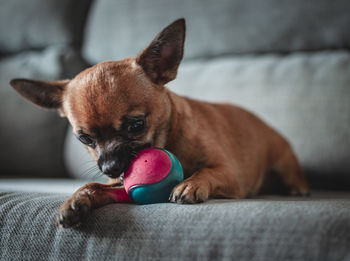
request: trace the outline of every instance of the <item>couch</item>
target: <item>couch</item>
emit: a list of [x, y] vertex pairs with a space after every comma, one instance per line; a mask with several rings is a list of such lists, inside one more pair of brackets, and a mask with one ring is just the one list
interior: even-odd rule
[[[0, 260], [345, 260], [350, 260], [350, 18], [350, 3], [345, 0], [280, 1], [274, 0], [253, 1], [225, 0], [212, 1], [206, 0], [150, 0], [146, 1], [108, 0], [91, 1], [77, 0], [13, 0], [2, 2], [0, 13], [0, 170]], [[21, 77], [47, 80], [70, 78], [88, 66], [106, 60], [115, 60], [138, 54], [163, 26], [180, 17], [186, 18], [187, 28], [185, 55], [176, 80], [167, 84], [170, 89], [180, 94], [213, 102], [228, 102], [238, 104], [252, 111], [281, 132], [291, 143], [307, 175], [312, 191], [311, 197], [290, 197], [270, 193], [242, 200], [214, 199], [195, 205], [180, 205], [168, 203], [147, 205], [125, 204], [112, 204], [95, 210], [80, 228], [64, 229], [55, 227], [55, 216], [60, 205], [80, 186], [90, 181], [107, 182], [72, 133], [67, 121], [52, 112], [39, 109], [18, 96], [8, 84], [10, 79]]]

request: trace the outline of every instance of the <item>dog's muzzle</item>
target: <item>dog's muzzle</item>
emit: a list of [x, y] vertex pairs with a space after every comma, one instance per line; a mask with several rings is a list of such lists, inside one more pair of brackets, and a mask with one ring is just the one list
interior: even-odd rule
[[132, 147], [130, 143], [129, 146], [120, 146], [111, 151], [106, 152], [100, 155], [97, 163], [101, 171], [109, 177], [112, 178], [118, 178], [121, 174], [125, 172], [133, 159], [137, 152], [145, 148], [151, 147], [149, 143], [144, 144], [136, 144]]
[[107, 160], [109, 161], [105, 161], [101, 164], [100, 168], [103, 173], [112, 178], [116, 178], [120, 176], [123, 173], [125, 166], [116, 160]]

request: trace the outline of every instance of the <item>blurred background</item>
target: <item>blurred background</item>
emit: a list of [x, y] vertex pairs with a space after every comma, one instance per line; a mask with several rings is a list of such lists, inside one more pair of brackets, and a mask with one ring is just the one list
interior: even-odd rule
[[147, 0], [73, 0], [1, 0], [0, 21], [0, 178], [83, 178], [93, 180], [100, 176], [94, 163], [73, 136], [66, 120], [56, 114], [38, 108], [21, 98], [7, 83], [13, 78], [29, 78], [41, 80], [51, 80], [71, 78], [86, 67], [107, 60], [115, 60], [137, 55], [164, 26], [181, 17], [186, 18], [187, 30], [184, 61], [180, 67], [177, 79], [167, 85], [174, 92], [199, 99], [215, 102], [229, 102], [238, 104], [254, 112], [286, 136], [293, 146], [313, 188], [350, 190], [350, 2], [346, 0], [293, 0], [244, 0]]

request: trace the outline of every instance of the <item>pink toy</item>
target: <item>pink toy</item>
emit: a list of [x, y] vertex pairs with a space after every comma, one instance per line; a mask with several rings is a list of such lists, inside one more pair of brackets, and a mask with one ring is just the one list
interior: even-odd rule
[[139, 152], [130, 165], [124, 176], [124, 186], [126, 191], [132, 199], [138, 203], [143, 204], [167, 202], [173, 188], [183, 180], [183, 171], [180, 163], [173, 154], [165, 150], [158, 148], [148, 148], [150, 149], [145, 149]]

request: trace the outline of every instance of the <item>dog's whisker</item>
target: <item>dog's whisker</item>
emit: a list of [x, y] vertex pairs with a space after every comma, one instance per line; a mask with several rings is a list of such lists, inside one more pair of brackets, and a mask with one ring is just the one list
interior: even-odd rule
[[83, 172], [91, 172], [89, 171], [97, 170], [97, 167], [96, 166], [92, 166], [90, 167]]
[[84, 173], [85, 176], [89, 176], [97, 171], [95, 170], [91, 170], [89, 171]]
[[96, 173], [100, 173], [99, 174], [101, 173], [97, 170], [92, 170], [86, 174], [89, 176], [90, 176]]
[[85, 177], [90, 177], [95, 178], [100, 176], [104, 176], [103, 175], [100, 171], [96, 165], [90, 167], [89, 168], [81, 174]]
[[96, 162], [93, 160], [88, 160], [90, 161], [81, 162], [83, 163], [79, 164], [79, 167], [83, 167], [87, 165], [88, 164], [94, 163], [93, 164], [93, 166], [96, 166]]

